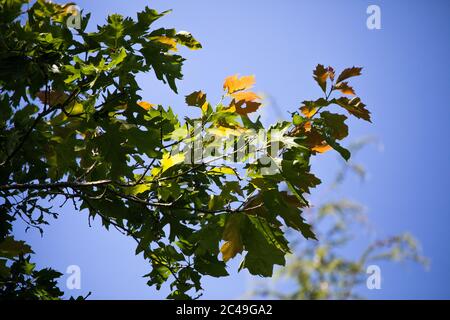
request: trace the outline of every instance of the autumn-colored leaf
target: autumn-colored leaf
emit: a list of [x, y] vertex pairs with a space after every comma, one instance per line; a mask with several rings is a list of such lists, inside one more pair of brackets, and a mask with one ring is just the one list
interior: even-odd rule
[[219, 127], [208, 128], [207, 132], [210, 134], [221, 137], [228, 137], [232, 135], [235, 136], [240, 136], [248, 131], [248, 129], [241, 127], [237, 127], [229, 128], [231, 127], [217, 126]]
[[347, 68], [342, 71], [342, 72], [338, 77], [336, 83], [340, 84], [339, 83], [351, 77], [362, 75], [361, 74], [362, 67], [351, 67], [351, 68]]
[[305, 105], [300, 108], [300, 109], [303, 115], [304, 115], [308, 118], [311, 118], [316, 112], [318, 108], [314, 106], [308, 105], [310, 106]]
[[151, 39], [159, 42], [168, 46], [169, 46], [169, 50], [177, 51], [177, 40], [175, 39], [164, 36], [159, 36], [157, 37], [152, 37]]
[[69, 96], [66, 93], [58, 91], [50, 91], [46, 93], [46, 91], [41, 91], [37, 93], [36, 92], [36, 97], [38, 97], [42, 103], [47, 104], [50, 106], [52, 106], [65, 103]]
[[312, 131], [311, 130], [311, 128], [312, 126], [310, 121], [306, 121], [303, 126], [305, 131], [306, 132]]
[[247, 92], [241, 92], [233, 93], [232, 96], [236, 101], [241, 101], [250, 102], [255, 100], [259, 100], [261, 99], [256, 93], [249, 91]]
[[312, 117], [316, 114], [318, 109], [329, 105], [331, 103], [330, 102], [323, 98], [321, 98], [315, 101], [303, 101], [303, 106], [299, 108], [303, 115], [304, 115], [308, 118]]
[[141, 102], [137, 102], [137, 106], [138, 105], [143, 108], [143, 109], [148, 110], [154, 107], [156, 105], [145, 101], [139, 101]]
[[178, 153], [174, 155], [169, 155], [171, 154], [168, 153], [164, 154], [162, 160], [161, 159], [161, 164], [162, 172], [166, 171], [167, 170], [173, 166], [180, 163], [184, 162], [185, 158], [185, 155], [182, 153]]
[[241, 236], [241, 222], [244, 217], [240, 214], [230, 214], [227, 218], [223, 234], [223, 238], [226, 242], [221, 246], [220, 250], [222, 254], [222, 258], [226, 263], [230, 259], [236, 256], [237, 254], [242, 252], [243, 248], [243, 242]]
[[328, 75], [332, 82], [333, 80], [334, 82], [335, 75], [335, 71], [330, 65], [328, 68], [327, 66]]
[[215, 167], [207, 172], [214, 174], [217, 174], [222, 175], [220, 174], [236, 175], [236, 173], [234, 169], [230, 167], [226, 166], [221, 166], [223, 167]]
[[366, 106], [365, 104], [361, 102], [360, 98], [356, 97], [351, 99], [349, 99], [346, 97], [341, 97], [338, 99], [332, 99], [331, 102], [336, 104], [342, 107], [348, 111], [351, 114], [357, 117], [365, 120], [371, 122], [370, 113], [365, 107]]
[[223, 85], [224, 90], [226, 90], [228, 94], [231, 94], [238, 91], [246, 90], [252, 87], [255, 83], [255, 78], [253, 75], [247, 76], [238, 77], [237, 75], [233, 75], [226, 78]]
[[340, 91], [344, 94], [351, 95], [355, 95], [355, 92], [353, 88], [348, 85], [348, 82], [341, 82], [334, 86], [334, 88]]
[[315, 129], [311, 128], [307, 135], [305, 142], [311, 150], [316, 152], [323, 153], [331, 149], [331, 148], [326, 142], [323, 136]]
[[332, 147], [325, 143], [322, 144], [314, 146], [314, 147], [310, 150], [315, 151], [319, 153], [323, 153], [332, 149]]
[[326, 93], [326, 82], [328, 78], [332, 75], [334, 78], [334, 71], [331, 67], [332, 73], [330, 73], [330, 68], [326, 68], [322, 65], [320, 64], [319, 63], [313, 73], [313, 77], [319, 85], [324, 93], [325, 91]]

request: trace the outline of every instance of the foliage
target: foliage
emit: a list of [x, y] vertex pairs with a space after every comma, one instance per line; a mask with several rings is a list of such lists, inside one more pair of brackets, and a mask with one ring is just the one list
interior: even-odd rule
[[[308, 218], [321, 241], [317, 242], [292, 241], [293, 253], [289, 258], [285, 266], [279, 270], [274, 280], [256, 284], [249, 294], [253, 296], [283, 299], [360, 299], [364, 297], [357, 293], [357, 289], [366, 284], [368, 276], [366, 269], [369, 265], [374, 264], [380, 265], [388, 262], [411, 261], [426, 266], [429, 261], [421, 255], [420, 248], [414, 237], [407, 233], [392, 236], [370, 242], [359, 255], [349, 255], [346, 249], [351, 249], [353, 253], [358, 243], [362, 242], [369, 234], [360, 230], [370, 231], [371, 227], [363, 205], [347, 199], [332, 199], [326, 194], [335, 194], [349, 172], [355, 173], [363, 179], [365, 175], [364, 167], [358, 163], [346, 162], [338, 172], [335, 180], [326, 191], [322, 203], [308, 209]], [[353, 154], [372, 139], [363, 139], [351, 145], [351, 149]], [[282, 286], [290, 283], [288, 290]]]
[[[147, 283], [158, 287], [171, 280], [169, 299], [191, 298], [201, 291], [201, 276], [208, 275], [218, 277], [227, 275], [226, 262], [239, 254], [243, 255], [241, 267], [256, 275], [271, 276], [274, 264], [284, 265], [289, 248], [283, 226], [299, 231], [305, 239], [316, 239], [314, 232], [301, 213], [309, 205], [304, 195], [321, 182], [310, 171], [310, 158], [333, 148], [347, 160], [351, 153], [338, 142], [348, 135], [347, 116], [330, 110], [331, 105], [355, 117], [370, 121], [370, 114], [358, 97], [346, 98], [355, 94], [346, 80], [360, 74], [361, 68], [347, 68], [335, 80], [335, 72], [331, 67], [317, 66], [313, 75], [323, 92], [323, 97], [312, 101], [305, 101], [290, 119], [266, 128], [252, 115], [261, 105], [260, 97], [250, 90], [256, 81], [253, 76], [232, 76], [225, 79], [223, 99], [216, 105], [209, 104], [205, 93], [197, 91], [186, 97], [187, 106], [199, 107], [199, 118], [181, 120], [172, 110], [142, 100], [135, 74], [151, 72], [176, 92], [176, 80], [181, 79], [183, 59], [177, 52], [178, 45], [197, 50], [201, 46], [190, 33], [163, 28], [153, 29], [152, 23], [166, 14], [147, 8], [137, 14], [137, 19], [114, 14], [94, 31], [87, 31], [89, 15], [82, 13], [81, 29], [69, 29], [66, 22], [72, 15], [71, 5], [61, 5], [39, 0], [25, 10], [26, 0], [0, 0], [0, 7], [0, 156], [1, 242], [11, 238], [11, 223], [19, 217], [41, 232], [49, 217], [58, 217], [54, 204], [72, 202], [77, 209], [88, 212], [90, 218], [100, 218], [105, 228], [114, 227], [137, 241], [136, 254], [141, 254], [152, 264]], [[198, 158], [192, 150], [216, 150], [224, 138], [231, 139], [233, 149], [225, 156]], [[265, 141], [258, 148], [250, 132], [266, 131]], [[12, 270], [13, 266], [3, 261], [3, 268]], [[60, 292], [52, 291], [49, 296], [58, 297]], [[225, 157], [229, 160], [225, 164], [217, 162]], [[278, 148], [274, 155], [272, 148], [275, 144]], [[245, 149], [244, 157], [237, 157]]]

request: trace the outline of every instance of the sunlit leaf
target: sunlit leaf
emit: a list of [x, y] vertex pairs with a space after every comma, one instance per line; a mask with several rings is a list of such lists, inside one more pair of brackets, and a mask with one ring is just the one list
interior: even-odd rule
[[360, 98], [356, 97], [351, 99], [349, 99], [346, 97], [341, 97], [337, 99], [333, 99], [332, 102], [337, 104], [345, 109], [351, 114], [358, 118], [361, 118], [367, 121], [371, 122], [370, 113], [366, 108], [365, 104], [361, 102]]
[[234, 75], [226, 78], [223, 85], [224, 90], [226, 90], [228, 94], [232, 94], [235, 92], [249, 89], [250, 88], [255, 84], [255, 76], [251, 75], [250, 76], [246, 76], [238, 77], [238, 75]]
[[347, 68], [342, 71], [342, 72], [338, 77], [336, 81], [338, 84], [343, 81], [351, 77], [362, 75], [361, 74], [362, 67], [352, 67], [351, 68]]
[[236, 256], [237, 254], [242, 252], [243, 248], [243, 244], [241, 234], [241, 224], [244, 218], [241, 214], [232, 214], [227, 216], [225, 227], [223, 234], [223, 238], [225, 242], [220, 249], [222, 256], [223, 261], [227, 262], [230, 259]]
[[151, 39], [159, 42], [169, 47], [169, 50], [177, 51], [177, 43], [176, 39], [171, 38], [164, 36], [159, 36], [157, 37], [152, 37]]
[[255, 93], [250, 91], [246, 91], [248, 92], [237, 92], [232, 94], [232, 96], [237, 102], [242, 101], [249, 102], [262, 99]]
[[156, 105], [145, 101], [144, 101], [137, 102], [138, 105], [145, 110], [148, 110], [154, 107]]
[[164, 154], [162, 159], [161, 162], [162, 172], [163, 172], [174, 166], [183, 162], [184, 162], [185, 158], [185, 155], [182, 153], [178, 153], [174, 155], [169, 155], [171, 154], [168, 153]]
[[327, 83], [326, 83], [328, 78], [332, 75], [334, 78], [334, 72], [329, 72], [333, 69], [325, 68], [322, 64], [318, 64], [315, 69], [313, 73], [314, 78], [321, 88], [323, 92], [326, 92]]
[[344, 94], [351, 95], [355, 95], [355, 92], [353, 88], [348, 85], [348, 82], [341, 82], [334, 86], [334, 88], [340, 91]]

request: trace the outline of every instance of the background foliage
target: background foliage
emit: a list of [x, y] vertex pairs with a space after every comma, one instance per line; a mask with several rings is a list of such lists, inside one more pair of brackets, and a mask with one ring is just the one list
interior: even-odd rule
[[[364, 181], [366, 177], [366, 169], [362, 164], [351, 161], [343, 163], [336, 174], [333, 182], [328, 185], [319, 202], [307, 209], [306, 215], [317, 235], [320, 241], [316, 242], [307, 242], [296, 239], [295, 235], [290, 235], [293, 254], [287, 259], [286, 266], [278, 270], [272, 279], [255, 282], [247, 295], [259, 297], [282, 299], [361, 299], [365, 297], [361, 294], [370, 276], [367, 272], [367, 266], [374, 265], [380, 267], [381, 285], [382, 290], [384, 277], [382, 266], [390, 262], [415, 262], [427, 268], [429, 262], [427, 258], [422, 255], [420, 246], [415, 238], [409, 232], [373, 240], [374, 228], [366, 215], [367, 208], [362, 204], [347, 198], [336, 199], [335, 194], [348, 176], [354, 174]], [[353, 156], [366, 145], [374, 142], [374, 138], [365, 138], [351, 144], [349, 148]], [[360, 242], [365, 242], [369, 238], [373, 239], [356, 254], [349, 254], [347, 249]]]

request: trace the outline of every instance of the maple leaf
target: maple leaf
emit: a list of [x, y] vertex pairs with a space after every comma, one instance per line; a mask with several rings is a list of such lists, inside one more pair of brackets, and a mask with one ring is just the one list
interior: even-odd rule
[[247, 102], [250, 101], [259, 100], [261, 99], [256, 93], [249, 91], [245, 92], [241, 92], [233, 93], [232, 96], [236, 101], [243, 101]]
[[238, 75], [234, 75], [226, 78], [223, 85], [224, 90], [226, 90], [228, 94], [231, 94], [238, 91], [246, 90], [252, 87], [255, 83], [255, 78], [253, 75], [247, 76], [243, 76], [239, 78]]
[[152, 37], [151, 40], [155, 40], [169, 47], [169, 50], [177, 51], [177, 40], [166, 36], [159, 36], [157, 37]]
[[137, 102], [137, 106], [138, 105], [143, 108], [143, 109], [148, 110], [154, 107], [155, 105], [145, 101], [139, 101], [141, 102]]
[[220, 250], [222, 254], [222, 258], [225, 262], [234, 257], [239, 253], [241, 253], [243, 249], [243, 245], [240, 228], [241, 228], [241, 223], [243, 218], [241, 214], [230, 214], [227, 218], [223, 234], [223, 238], [226, 242], [221, 246]]
[[185, 95], [185, 100], [188, 106], [193, 106], [203, 108], [206, 103], [207, 105], [206, 94], [201, 91], [195, 91], [190, 94], [186, 96]]

